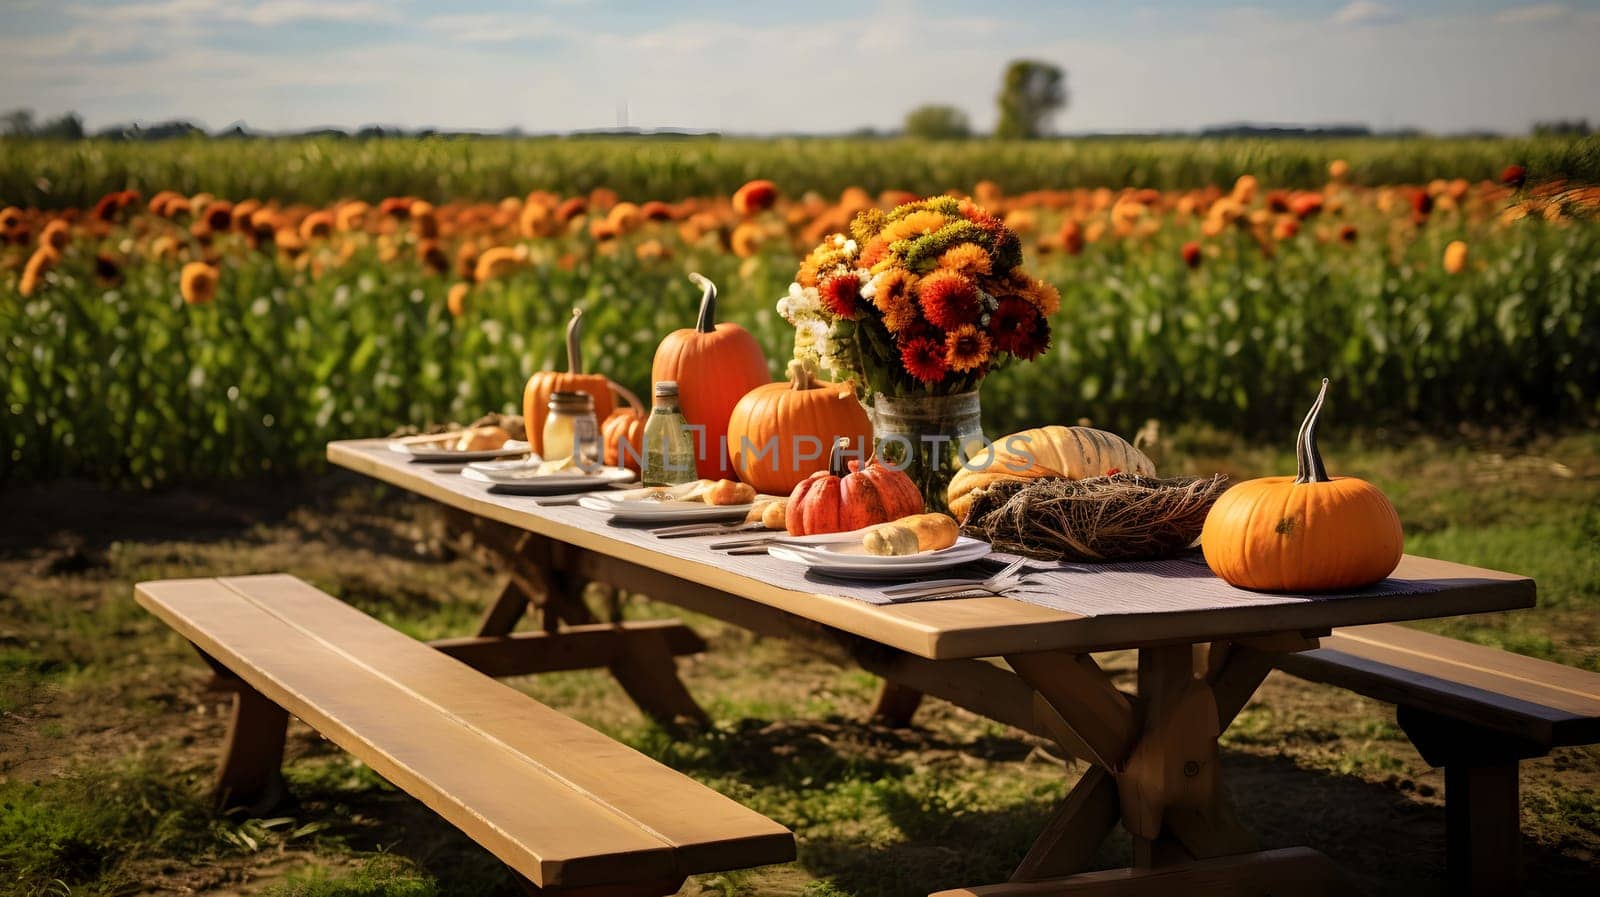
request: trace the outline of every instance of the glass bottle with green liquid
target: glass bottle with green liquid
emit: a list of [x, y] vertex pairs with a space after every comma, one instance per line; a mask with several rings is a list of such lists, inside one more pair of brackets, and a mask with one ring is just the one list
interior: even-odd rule
[[670, 486], [696, 481], [696, 447], [694, 435], [683, 415], [679, 404], [678, 385], [675, 381], [659, 381], [654, 384], [652, 410], [645, 427], [643, 440], [645, 456], [642, 467], [642, 481], [645, 486]]

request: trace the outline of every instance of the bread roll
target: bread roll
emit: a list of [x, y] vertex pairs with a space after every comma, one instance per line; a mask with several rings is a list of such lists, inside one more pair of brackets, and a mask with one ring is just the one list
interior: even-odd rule
[[918, 538], [919, 551], [934, 551], [949, 547], [955, 544], [959, 536], [959, 526], [951, 516], [940, 513], [927, 513], [898, 519], [892, 524], [911, 530]]
[[916, 554], [920, 550], [918, 536], [911, 528], [894, 523], [875, 526], [863, 535], [863, 546], [868, 554], [878, 556], [904, 556]]
[[510, 437], [507, 431], [498, 426], [489, 425], [465, 429], [454, 446], [456, 451], [481, 451], [499, 449], [508, 441]]

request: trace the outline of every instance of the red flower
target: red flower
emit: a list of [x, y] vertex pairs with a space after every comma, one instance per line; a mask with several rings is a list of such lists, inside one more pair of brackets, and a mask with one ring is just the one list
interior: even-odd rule
[[1296, 217], [1302, 220], [1318, 213], [1323, 207], [1324, 200], [1322, 195], [1317, 193], [1303, 193], [1298, 195], [1291, 201], [1290, 210]]
[[945, 359], [946, 350], [943, 342], [926, 337], [918, 337], [904, 342], [901, 347], [901, 358], [905, 368], [915, 379], [926, 384], [936, 383], [944, 377], [947, 371]]
[[1527, 172], [1523, 166], [1514, 164], [1506, 167], [1502, 172], [1500, 178], [1501, 183], [1514, 189], [1519, 189], [1525, 184]]
[[741, 215], [750, 216], [769, 208], [775, 203], [779, 192], [776, 186], [771, 180], [758, 179], [750, 181], [736, 191], [732, 200], [733, 208]]
[[1358, 233], [1357, 229], [1351, 224], [1343, 224], [1338, 231], [1338, 238], [1341, 242], [1348, 243], [1353, 243], [1357, 240]]
[[975, 285], [964, 276], [948, 271], [936, 271], [919, 281], [918, 292], [921, 306], [924, 314], [930, 322], [944, 330], [952, 330], [964, 324], [975, 323], [980, 311], [979, 296]]
[[1433, 209], [1434, 203], [1432, 196], [1422, 189], [1412, 192], [1411, 203], [1414, 214], [1419, 218], [1424, 218], [1430, 214]]
[[1046, 325], [1038, 310], [1026, 300], [1018, 297], [1006, 297], [1000, 301], [991, 319], [990, 329], [996, 349], [1024, 359], [1032, 359], [1042, 352], [1048, 342], [1048, 336], [1042, 340], [1037, 338], [1039, 332], [1046, 329]]
[[574, 197], [566, 200], [557, 207], [556, 218], [564, 224], [585, 213], [587, 209], [587, 202], [581, 198]]
[[836, 317], [854, 321], [857, 315], [857, 306], [860, 299], [860, 282], [854, 275], [847, 274], [828, 277], [819, 284], [818, 291], [822, 302]]
[[1077, 220], [1069, 219], [1063, 225], [1060, 234], [1063, 250], [1070, 255], [1079, 255], [1083, 251], [1085, 240], [1082, 226]]
[[1198, 269], [1202, 260], [1202, 253], [1200, 244], [1196, 241], [1191, 241], [1184, 243], [1180, 250], [1182, 259], [1186, 266], [1191, 270]]

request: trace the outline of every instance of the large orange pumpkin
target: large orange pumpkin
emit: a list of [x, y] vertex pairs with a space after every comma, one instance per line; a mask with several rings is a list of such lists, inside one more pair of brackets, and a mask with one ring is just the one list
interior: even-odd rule
[[1212, 571], [1232, 585], [1255, 590], [1303, 593], [1354, 589], [1375, 583], [1392, 573], [1403, 555], [1403, 532], [1392, 502], [1374, 485], [1354, 477], [1329, 477], [1316, 443], [1316, 424], [1329, 386], [1326, 380], [1297, 437], [1298, 476], [1263, 477], [1242, 483], [1223, 493], [1209, 512], [1201, 536], [1202, 550]]
[[543, 371], [534, 373], [527, 382], [524, 393], [523, 412], [528, 439], [534, 452], [543, 454], [542, 435], [550, 397], [557, 391], [582, 392], [590, 394], [594, 399], [596, 419], [601, 422], [607, 419], [614, 408], [611, 381], [603, 374], [584, 374], [579, 340], [582, 324], [582, 309], [574, 308], [567, 327], [566, 342], [569, 369], [565, 372]]
[[728, 447], [735, 470], [741, 480], [768, 494], [788, 494], [804, 479], [828, 465], [824, 450], [844, 438], [856, 447], [870, 444], [873, 433], [872, 424], [851, 385], [816, 380], [804, 363], [797, 360], [788, 365], [788, 380], [756, 387], [739, 400], [728, 422]]
[[747, 392], [770, 381], [766, 358], [753, 336], [738, 324], [715, 322], [717, 289], [710, 280], [695, 272], [689, 278], [703, 289], [697, 326], [672, 331], [658, 346], [652, 365], [652, 383], [667, 380], [678, 382], [681, 411], [689, 424], [704, 427], [704, 439], [697, 457], [697, 476], [710, 479], [729, 478], [733, 472], [726, 445], [728, 422], [734, 407]]
[[795, 487], [786, 509], [786, 529], [792, 536], [851, 531], [924, 512], [924, 501], [915, 483], [905, 472], [888, 467], [874, 457], [864, 464], [859, 460], [850, 460], [846, 466], [841, 448], [850, 448], [850, 444], [842, 440], [833, 447], [828, 470], [816, 472]]
[[641, 466], [647, 413], [637, 395], [612, 381], [611, 386], [629, 406], [624, 408], [619, 408], [601, 422], [601, 433], [605, 464], [615, 467], [619, 465], [639, 473]]

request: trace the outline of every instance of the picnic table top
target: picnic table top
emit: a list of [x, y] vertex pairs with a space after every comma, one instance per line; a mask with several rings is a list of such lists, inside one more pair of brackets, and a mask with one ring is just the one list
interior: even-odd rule
[[774, 560], [763, 557], [695, 556], [677, 541], [656, 545], [646, 531], [610, 525], [601, 513], [573, 507], [538, 507], [535, 497], [492, 493], [487, 486], [456, 475], [459, 468], [417, 463], [389, 449], [387, 439], [332, 441], [326, 451], [330, 462], [467, 512], [768, 606], [923, 657], [935, 659], [1000, 656], [1054, 650], [1085, 652], [1179, 643], [1193, 643], [1283, 632], [1314, 632], [1338, 627], [1525, 608], [1534, 605], [1534, 581], [1523, 576], [1408, 555], [1389, 580], [1409, 592], [1371, 592], [1337, 596], [1273, 596], [1239, 592], [1224, 597], [1197, 578], [1161, 578], [1152, 593], [1133, 601], [1116, 587], [1126, 581], [1089, 574], [1067, 580], [1077, 612], [1000, 597], [962, 598], [899, 604], [875, 604], [862, 598], [859, 588], [831, 594], [827, 583], [815, 582], [796, 589], [775, 582]]

